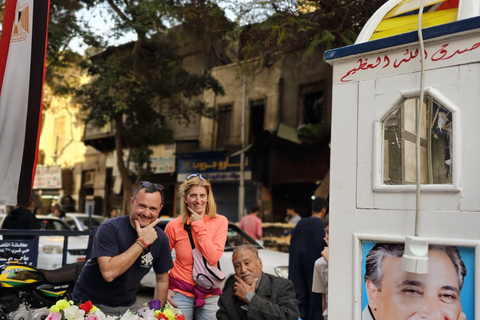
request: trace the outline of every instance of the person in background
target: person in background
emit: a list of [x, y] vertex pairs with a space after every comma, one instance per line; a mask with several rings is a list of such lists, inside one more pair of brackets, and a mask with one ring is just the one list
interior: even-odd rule
[[65, 218], [65, 212], [64, 212], [60, 209], [60, 205], [57, 203], [55, 203], [52, 207], [52, 213], [48, 216], [51, 216], [56, 217], [61, 219]]
[[[30, 209], [17, 206], [8, 213], [3, 222], [2, 227], [4, 229], [39, 229], [41, 228], [40, 224], [33, 213]], [[9, 235], [4, 235], [3, 238], [6, 239], [34, 239], [35, 236]]]
[[288, 205], [286, 211], [287, 216], [286, 217], [285, 221], [288, 223], [294, 224], [295, 225], [302, 219], [300, 215], [294, 210], [296, 210], [294, 205]]
[[161, 219], [157, 219], [163, 206], [163, 186], [147, 181], [141, 181], [130, 200], [131, 214], [106, 221], [99, 226], [93, 242], [91, 256], [82, 271], [73, 291], [73, 299], [75, 303], [90, 301], [107, 315], [119, 316], [127, 310], [138, 310], [143, 306], [136, 302], [136, 294], [140, 285], [140, 282], [152, 267], [156, 275], [156, 284], [154, 294], [154, 299], [159, 300], [164, 307], [168, 291], [168, 273], [173, 264], [167, 236], [157, 224]]
[[313, 281], [312, 291], [316, 293], [322, 293], [322, 299], [323, 319], [326, 320], [328, 319], [328, 272], [329, 250], [329, 215], [327, 214], [324, 219], [325, 225], [325, 237], [324, 239], [327, 245], [322, 252], [322, 257], [316, 260], [314, 268]]
[[226, 217], [218, 214], [210, 183], [201, 174], [191, 174], [178, 188], [181, 195], [181, 215], [168, 223], [165, 230], [170, 242], [170, 249], [175, 250], [176, 256], [173, 269], [170, 271], [168, 301], [173, 306], [179, 309], [184, 315], [186, 320], [192, 320], [195, 316], [196, 320], [208, 320], [215, 319], [215, 314], [218, 309], [217, 303], [221, 292], [220, 288], [208, 289], [198, 286], [192, 276], [193, 265], [192, 248], [186, 228], [190, 228], [195, 247], [203, 256], [210, 265], [216, 266], [223, 253], [228, 231], [228, 221]]
[[104, 221], [108, 220], [108, 219], [117, 217], [118, 213], [118, 211], [116, 207], [110, 207], [109, 212], [109, 213], [108, 217], [105, 217]]
[[258, 216], [260, 211], [259, 207], [255, 205], [251, 207], [250, 214], [246, 216], [242, 217], [238, 226], [255, 240], [260, 240], [262, 236], [262, 222]]
[[303, 320], [315, 320], [322, 319], [322, 315], [323, 311], [320, 302], [323, 295], [312, 292], [314, 264], [317, 259], [321, 257], [321, 253], [326, 245], [325, 239], [325, 224], [323, 220], [328, 211], [328, 203], [326, 199], [318, 197], [312, 202], [312, 216], [310, 217], [301, 219], [293, 230], [290, 244], [289, 267], [289, 278], [295, 286], [296, 296], [300, 303], [299, 306], [300, 315]]
[[42, 209], [42, 207], [35, 207], [33, 211], [33, 214], [36, 216], [41, 216], [43, 214]]
[[272, 319], [279, 320], [297, 320], [299, 316], [298, 307], [298, 302], [295, 298], [295, 291], [292, 282], [288, 280], [262, 272], [263, 263], [258, 254], [258, 250], [254, 245], [248, 244], [237, 246], [233, 251], [232, 260], [235, 272], [235, 278], [237, 282], [233, 286], [229, 286], [221, 296], [218, 303], [219, 309], [216, 314], [217, 320], [268, 320]]

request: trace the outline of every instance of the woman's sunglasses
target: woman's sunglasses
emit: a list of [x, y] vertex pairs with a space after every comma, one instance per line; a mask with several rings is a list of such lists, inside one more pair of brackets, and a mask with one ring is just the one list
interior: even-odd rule
[[194, 173], [194, 174], [189, 175], [186, 180], [190, 180], [190, 179], [195, 177], [199, 177], [199, 179], [204, 180], [206, 180], [202, 175], [198, 173]]

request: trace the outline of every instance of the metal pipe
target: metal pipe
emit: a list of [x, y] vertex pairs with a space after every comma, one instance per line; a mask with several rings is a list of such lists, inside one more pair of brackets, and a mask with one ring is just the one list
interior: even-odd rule
[[239, 222], [242, 217], [244, 211], [245, 201], [245, 153], [244, 149], [246, 145], [245, 140], [245, 125], [246, 119], [247, 97], [247, 76], [246, 71], [244, 71], [243, 88], [243, 101], [241, 117], [241, 143], [240, 164], [240, 173], [239, 196], [238, 219]]
[[420, 91], [419, 104], [417, 116], [416, 146], [416, 200], [415, 223], [415, 236], [418, 236], [419, 219], [420, 203], [420, 188], [421, 184], [420, 177], [421, 179], [420, 164], [420, 153], [421, 131], [421, 126], [423, 111], [424, 89], [424, 76], [425, 72], [424, 57], [424, 46], [422, 28], [421, 24], [424, 6], [424, 0], [421, 1], [421, 6], [419, 10], [418, 25], [418, 29], [417, 31], [419, 40], [420, 50], [421, 65], [420, 82]]

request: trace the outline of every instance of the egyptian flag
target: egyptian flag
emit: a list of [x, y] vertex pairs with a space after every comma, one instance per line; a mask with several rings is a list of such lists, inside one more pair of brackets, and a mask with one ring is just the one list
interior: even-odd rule
[[41, 129], [42, 97], [45, 67], [49, 6], [49, 0], [7, 0], [5, 8], [3, 26], [0, 42], [0, 204], [28, 206], [30, 202], [37, 159], [38, 143]]

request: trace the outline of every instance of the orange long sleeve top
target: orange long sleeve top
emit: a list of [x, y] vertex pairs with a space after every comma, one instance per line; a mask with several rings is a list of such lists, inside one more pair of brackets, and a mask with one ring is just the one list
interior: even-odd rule
[[[190, 223], [190, 218], [187, 219], [187, 223], [191, 225], [192, 236], [196, 247], [202, 254], [210, 265], [216, 265], [223, 253], [226, 242], [228, 227], [228, 221], [226, 217], [217, 214], [217, 218], [204, 217], [203, 221], [197, 221]], [[192, 249], [188, 234], [184, 229], [184, 225], [181, 221], [179, 216], [177, 218], [169, 222], [165, 228], [165, 232], [168, 236], [171, 250], [175, 249], [176, 257], [174, 262], [174, 266], [170, 271], [170, 276], [174, 278], [179, 279], [188, 283], [195, 285], [192, 275], [193, 264]], [[180, 290], [174, 290], [192, 298], [194, 296], [190, 293]]]

